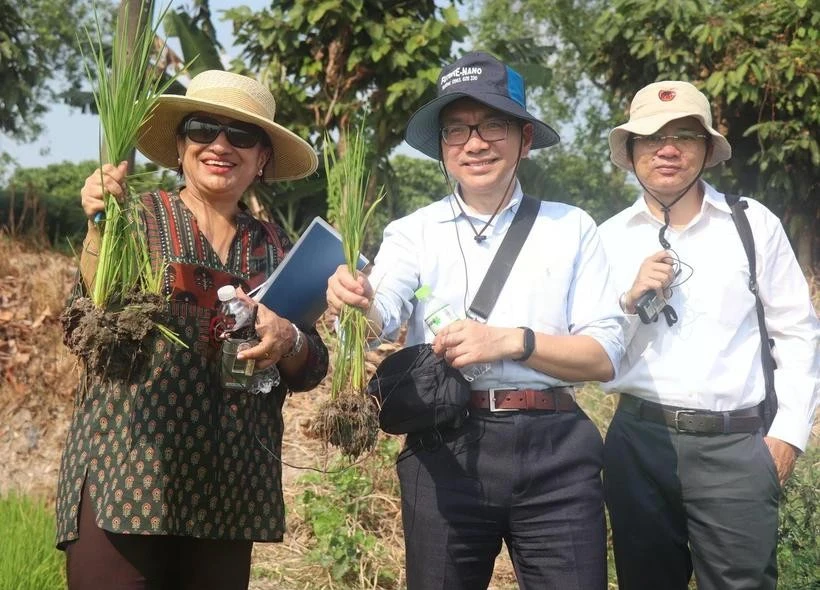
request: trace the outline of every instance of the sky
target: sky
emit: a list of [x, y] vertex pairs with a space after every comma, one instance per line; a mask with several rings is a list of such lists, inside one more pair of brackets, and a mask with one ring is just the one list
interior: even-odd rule
[[[14, 158], [21, 167], [40, 167], [65, 161], [97, 160], [98, 156], [98, 143], [99, 123], [96, 115], [82, 114], [79, 109], [70, 108], [57, 103], [42, 119], [45, 131], [32, 143], [18, 143], [0, 133], [0, 153], [7, 152]], [[232, 45], [231, 24], [221, 20], [223, 10], [245, 4], [255, 11], [270, 4], [268, 0], [210, 0], [213, 23], [216, 29], [218, 41], [223, 45], [225, 52], [223, 62], [227, 64], [238, 52]], [[171, 9], [189, 5], [181, 0], [171, 0]], [[168, 43], [173, 47], [173, 39]]]

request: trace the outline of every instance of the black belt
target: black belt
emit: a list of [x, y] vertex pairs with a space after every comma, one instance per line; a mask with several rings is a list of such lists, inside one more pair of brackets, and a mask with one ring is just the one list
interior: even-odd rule
[[762, 426], [761, 405], [735, 410], [722, 412], [663, 405], [647, 401], [628, 394], [621, 394], [618, 409], [637, 416], [641, 419], [665, 425], [681, 433], [710, 434], [751, 433], [758, 431]]
[[470, 404], [472, 408], [489, 410], [493, 412], [506, 411], [550, 411], [565, 412], [576, 411], [577, 407], [573, 395], [574, 388], [566, 386], [560, 386], [542, 390], [529, 389], [497, 388], [486, 390], [472, 390]]

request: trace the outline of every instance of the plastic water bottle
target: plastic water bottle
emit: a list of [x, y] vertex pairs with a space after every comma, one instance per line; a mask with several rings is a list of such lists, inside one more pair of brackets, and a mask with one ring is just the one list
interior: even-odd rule
[[236, 358], [240, 351], [251, 348], [259, 343], [255, 330], [256, 307], [238, 298], [235, 286], [227, 285], [218, 289], [217, 293], [220, 303], [220, 320], [218, 324], [217, 337], [223, 339], [222, 350], [222, 383], [225, 388], [247, 390], [254, 394], [267, 393], [280, 382], [279, 372], [275, 364], [261, 371], [255, 371], [255, 359], [240, 360]]
[[219, 312], [222, 320], [222, 329], [219, 337], [226, 337], [230, 334], [233, 338], [254, 339], [253, 323], [255, 319], [255, 310], [253, 306], [238, 298], [235, 286], [226, 284], [218, 289], [217, 294], [220, 304]]
[[[434, 335], [438, 333], [441, 329], [453, 322], [462, 319], [448, 303], [439, 299], [434, 296], [430, 287], [426, 285], [422, 285], [415, 293], [416, 298], [425, 304], [425, 314], [424, 319], [425, 323]], [[476, 363], [463, 367], [460, 371], [467, 381], [471, 381], [489, 371], [491, 367], [491, 363]]]

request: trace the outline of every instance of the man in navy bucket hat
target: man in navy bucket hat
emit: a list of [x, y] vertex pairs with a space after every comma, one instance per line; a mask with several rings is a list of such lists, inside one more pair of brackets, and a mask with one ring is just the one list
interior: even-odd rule
[[[409, 120], [405, 140], [424, 154], [440, 161], [452, 194], [389, 224], [370, 276], [340, 267], [328, 282], [328, 307], [336, 314], [345, 303], [366, 310], [374, 338], [395, 339], [406, 322], [406, 346], [431, 343], [434, 352], [455, 367], [472, 375], [468, 419], [429, 431], [409, 433], [398, 463], [406, 553], [408, 590], [471, 590], [487, 588], [503, 541], [507, 545], [521, 589], [602, 590], [606, 589], [606, 539], [601, 480], [602, 441], [597, 429], [576, 404], [573, 383], [612, 379], [624, 348], [621, 313], [594, 222], [583, 210], [558, 202], [536, 201], [524, 196], [516, 175], [519, 163], [533, 149], [551, 146], [560, 140], [554, 130], [527, 111], [523, 77], [487, 53], [474, 52], [443, 68], [438, 81], [438, 97], [420, 108]], [[523, 202], [533, 206], [535, 220], [486, 321], [478, 321], [467, 311], [498, 250]], [[431, 332], [424, 320], [437, 307], [423, 294], [428, 290], [462, 317]]]
[[470, 98], [533, 125], [532, 149], [548, 147], [559, 143], [559, 136], [553, 129], [529, 113], [526, 108], [524, 80], [519, 73], [486, 53], [476, 52], [469, 54], [443, 69], [439, 77], [439, 88], [438, 97], [420, 108], [410, 119], [406, 132], [406, 142], [431, 158], [440, 159], [440, 131], [439, 114], [444, 107], [462, 98]]

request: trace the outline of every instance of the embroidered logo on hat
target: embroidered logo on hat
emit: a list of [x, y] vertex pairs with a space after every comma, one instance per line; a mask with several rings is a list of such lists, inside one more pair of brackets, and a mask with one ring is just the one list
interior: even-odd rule
[[658, 94], [659, 99], [664, 102], [668, 102], [673, 100], [675, 98], [676, 94], [674, 90], [660, 90]]
[[440, 83], [440, 91], [443, 91], [452, 85], [464, 82], [477, 82], [482, 73], [482, 67], [456, 67], [453, 71], [441, 76]]

